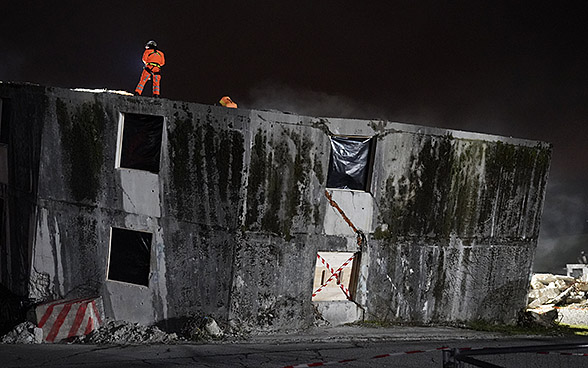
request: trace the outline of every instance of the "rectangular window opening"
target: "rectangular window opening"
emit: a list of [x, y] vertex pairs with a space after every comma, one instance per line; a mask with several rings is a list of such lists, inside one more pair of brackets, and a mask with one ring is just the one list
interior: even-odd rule
[[111, 229], [110, 248], [108, 264], [107, 279], [145, 286], [149, 286], [152, 233], [112, 227]]
[[359, 253], [347, 252], [318, 252], [314, 276], [312, 301], [328, 301], [353, 300], [356, 291], [357, 275]]
[[346, 189], [364, 191], [369, 191], [371, 184], [372, 169], [375, 152], [375, 137], [335, 136], [331, 136], [331, 152], [327, 180], [327, 188]]
[[164, 117], [160, 116], [147, 115], [127, 113], [122, 113], [119, 128], [119, 143], [117, 153], [117, 167], [147, 171], [157, 174], [160, 168], [160, 158]]

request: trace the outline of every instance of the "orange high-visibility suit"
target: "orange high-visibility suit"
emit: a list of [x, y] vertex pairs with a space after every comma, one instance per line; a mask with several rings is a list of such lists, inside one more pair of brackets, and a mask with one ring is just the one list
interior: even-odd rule
[[230, 108], [236, 108], [238, 107], [236, 103], [232, 101], [230, 97], [228, 96], [223, 96], [219, 102], [222, 106]]
[[140, 80], [135, 90], [137, 94], [141, 95], [143, 91], [146, 82], [151, 78], [153, 85], [153, 96], [159, 96], [160, 92], [160, 86], [161, 74], [160, 76], [161, 67], [165, 65], [165, 59], [164, 54], [161, 50], [155, 49], [146, 49], [143, 55], [142, 59], [145, 65], [141, 75]]

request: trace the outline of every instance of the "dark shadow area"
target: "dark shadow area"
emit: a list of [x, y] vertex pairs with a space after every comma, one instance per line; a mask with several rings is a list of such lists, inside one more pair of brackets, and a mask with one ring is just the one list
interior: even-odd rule
[[117, 228], [112, 228], [112, 233], [108, 275], [108, 279], [130, 283], [139, 285], [148, 286], [150, 267], [150, 258], [152, 235], [151, 233], [135, 231]]
[[20, 297], [16, 295], [6, 288], [4, 285], [0, 284], [0, 336], [1, 336], [7, 333], [14, 327], [25, 320], [27, 302], [26, 298]]
[[159, 172], [161, 146], [163, 123], [163, 116], [157, 116], [133, 114], [125, 113], [124, 118], [123, 138], [122, 145], [120, 167], [148, 171], [155, 173]]

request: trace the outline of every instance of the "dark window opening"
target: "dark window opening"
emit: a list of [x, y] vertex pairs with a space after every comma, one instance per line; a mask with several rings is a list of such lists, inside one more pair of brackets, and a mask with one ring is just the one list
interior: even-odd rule
[[327, 188], [351, 189], [356, 190], [368, 191], [370, 185], [370, 181], [372, 170], [372, 166], [374, 151], [375, 139], [368, 137], [331, 137], [331, 153], [327, 181]]
[[159, 173], [161, 147], [163, 124], [163, 116], [157, 116], [134, 114], [123, 114], [123, 132], [121, 154], [120, 167], [148, 171], [155, 173]]
[[6, 99], [0, 99], [0, 143], [8, 143], [9, 128], [10, 108], [9, 101]]
[[140, 285], [148, 286], [150, 267], [150, 261], [152, 234], [150, 233], [117, 228], [112, 228], [110, 250], [108, 273], [107, 279], [111, 280], [120, 281]]

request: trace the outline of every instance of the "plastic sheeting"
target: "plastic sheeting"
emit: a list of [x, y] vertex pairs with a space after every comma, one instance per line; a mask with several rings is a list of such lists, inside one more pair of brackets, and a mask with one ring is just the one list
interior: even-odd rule
[[331, 154], [327, 182], [327, 187], [332, 188], [362, 190], [366, 190], [369, 169], [370, 153], [372, 138], [331, 137]]
[[159, 170], [163, 122], [163, 117], [159, 116], [155, 116], [134, 114], [124, 114], [124, 124], [122, 150], [120, 166], [126, 168], [149, 171], [158, 174]]

